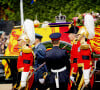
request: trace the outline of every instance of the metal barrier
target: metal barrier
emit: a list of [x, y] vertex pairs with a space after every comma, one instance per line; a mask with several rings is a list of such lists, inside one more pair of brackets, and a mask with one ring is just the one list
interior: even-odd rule
[[0, 59], [17, 59], [19, 57], [17, 56], [0, 56]]

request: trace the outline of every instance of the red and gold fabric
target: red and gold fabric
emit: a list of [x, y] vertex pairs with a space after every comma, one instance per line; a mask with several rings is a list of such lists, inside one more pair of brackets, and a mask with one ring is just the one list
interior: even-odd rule
[[22, 33], [23, 32], [22, 29], [12, 29], [12, 31], [10, 37], [9, 43], [7, 48], [5, 52], [5, 56], [19, 56], [20, 51], [17, 40], [18, 40], [18, 39]]
[[[89, 83], [89, 80], [91, 85], [91, 89], [93, 87], [93, 84], [94, 83], [93, 80], [94, 78], [93, 78], [94, 76], [92, 76], [91, 81], [90, 78], [89, 79], [90, 71], [91, 71], [92, 65], [94, 65], [92, 64], [92, 57], [91, 57], [92, 50], [91, 47], [87, 49], [80, 49], [80, 52], [79, 52], [79, 60], [78, 61], [79, 61], [78, 67], [79, 66], [83, 68], [82, 72], [83, 71], [83, 80], [82, 80], [82, 85], [85, 82], [85, 85], [86, 83]], [[87, 41], [87, 44], [89, 44], [90, 45], [89, 40]], [[86, 76], [87, 76], [87, 79], [86, 79]], [[87, 72], [87, 73], [86, 73]], [[88, 80], [88, 81], [87, 81]]]
[[10, 68], [8, 64], [9, 61], [10, 64], [10, 60], [8, 60], [8, 63], [7, 60], [3, 59], [2, 62], [3, 67], [4, 65], [5, 77], [7, 79], [11, 76], [11, 72]]
[[[34, 74], [33, 74], [28, 81], [25, 89], [28, 90], [30, 90], [34, 81]], [[29, 75], [33, 72], [35, 71], [31, 70], [31, 73], [30, 71]]]
[[91, 46], [96, 54], [100, 54], [100, 27], [99, 25], [96, 29], [95, 27], [95, 37], [91, 40], [90, 41]]
[[78, 63], [79, 53], [78, 49], [80, 46], [80, 42], [75, 43], [77, 44], [73, 44], [71, 51], [70, 61], [71, 63], [71, 70], [72, 74], [77, 72], [78, 68], [77, 63]]
[[[70, 78], [72, 75], [75, 79], [78, 71], [78, 62], [79, 54], [78, 49], [80, 46], [80, 42], [76, 42], [78, 43], [73, 43], [71, 51], [71, 52], [70, 56], [71, 54], [70, 59], [71, 65], [70, 74]], [[68, 90], [72, 90], [71, 89], [73, 82], [74, 81], [70, 81], [70, 84], [68, 84]], [[76, 81], [75, 80], [75, 82], [76, 82]]]
[[[61, 38], [59, 38], [63, 41], [71, 43], [71, 42], [68, 36], [68, 33], [63, 33], [69, 30], [69, 27], [48, 27], [46, 28], [35, 28], [35, 32], [43, 36], [42, 42], [49, 41], [50, 40], [49, 35], [52, 33], [58, 33], [56, 32], [61, 33]], [[13, 56], [19, 56], [20, 50], [18, 46], [18, 44], [17, 40], [22, 33], [23, 32], [22, 29], [12, 29], [12, 30], [10, 38], [9, 44], [6, 50], [5, 55], [8, 56], [6, 55]], [[100, 52], [100, 46], [99, 48], [100, 44], [99, 46], [100, 38], [100, 36], [99, 38], [100, 34], [100, 27], [99, 25], [96, 29], [95, 27], [95, 36], [91, 41], [90, 39], [90, 43], [92, 47], [96, 53], [100, 53], [99, 50]], [[80, 25], [79, 28], [81, 27]]]
[[70, 40], [67, 33], [63, 33], [67, 31], [68, 31], [69, 28], [67, 27], [48, 27], [46, 28], [35, 28], [35, 32], [43, 36], [42, 41], [43, 42], [52, 40], [49, 38], [49, 35], [52, 33], [61, 33], [61, 39], [60, 37], [61, 41], [65, 41], [70, 43]]
[[31, 53], [23, 53], [22, 51], [22, 56], [19, 56], [18, 58], [17, 67], [19, 71], [21, 70], [25, 72], [29, 72], [30, 68], [30, 66], [33, 66], [33, 62], [34, 58], [33, 60], [33, 54]]
[[[9, 43], [7, 49], [5, 50], [5, 53], [4, 56], [18, 56], [19, 55], [20, 50], [18, 46], [18, 43], [17, 40], [22, 33], [22, 30], [21, 29], [12, 29], [11, 35], [10, 35]], [[10, 66], [9, 66], [10, 60], [6, 60], [4, 59], [2, 60], [2, 64], [4, 65], [5, 76], [7, 80], [11, 76], [11, 70], [10, 70]], [[7, 62], [7, 61], [9, 61]], [[9, 63], [8, 62], [9, 62]]]
[[[27, 82], [26, 86], [27, 90], [31, 90], [30, 89], [34, 80], [34, 73], [28, 81], [27, 80], [27, 79], [29, 75], [30, 74], [34, 71], [32, 70], [33, 66], [34, 58], [34, 53], [32, 51], [31, 47], [25, 46], [23, 46], [24, 48], [23, 47], [18, 58], [17, 65], [18, 72], [21, 72], [21, 80], [20, 79], [21, 83], [20, 85], [23, 85], [22, 83], [24, 82], [21, 82], [25, 79], [23, 79], [24, 76], [22, 74], [28, 73], [29, 74], [25, 76], [26, 80], [25, 80], [24, 84], [25, 83]], [[27, 50], [26, 51], [26, 49], [27, 49]], [[20, 86], [19, 87], [20, 89]], [[22, 87], [23, 86], [21, 86], [21, 87]]]
[[[79, 56], [79, 60], [78, 60], [80, 65], [81, 63], [84, 68], [85, 69], [89, 69], [92, 65], [92, 60], [91, 55], [92, 51], [91, 47], [87, 49], [80, 49]], [[87, 41], [87, 44], [89, 44], [89, 41]]]

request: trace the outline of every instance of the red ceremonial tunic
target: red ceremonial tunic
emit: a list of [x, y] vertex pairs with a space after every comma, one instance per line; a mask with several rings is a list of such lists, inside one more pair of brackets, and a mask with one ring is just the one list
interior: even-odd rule
[[77, 44], [73, 44], [71, 51], [71, 55], [70, 59], [71, 61], [71, 73], [76, 73], [78, 69], [77, 62], [78, 64], [79, 52], [78, 50], [80, 46], [80, 42], [77, 42]]
[[[90, 48], [88, 49], [80, 49], [79, 58], [79, 63], [82, 63], [84, 68], [85, 69], [89, 69], [92, 65], [92, 63], [91, 52]], [[89, 44], [89, 41], [86, 42]]]
[[34, 60], [32, 52], [30, 53], [25, 53], [21, 52], [21, 54], [18, 58], [17, 65], [18, 70], [22, 68], [25, 68], [23, 70], [24, 72], [28, 72], [30, 70], [30, 66], [33, 66], [33, 60]]
[[84, 65], [84, 69], [89, 69], [91, 66], [91, 53], [90, 49], [84, 50], [81, 49], [80, 52], [80, 63], [83, 63]]

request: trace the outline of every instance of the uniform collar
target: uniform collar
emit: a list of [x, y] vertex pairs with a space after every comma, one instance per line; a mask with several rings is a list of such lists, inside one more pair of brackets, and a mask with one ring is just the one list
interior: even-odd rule
[[59, 48], [59, 46], [53, 46], [53, 49], [55, 49]]

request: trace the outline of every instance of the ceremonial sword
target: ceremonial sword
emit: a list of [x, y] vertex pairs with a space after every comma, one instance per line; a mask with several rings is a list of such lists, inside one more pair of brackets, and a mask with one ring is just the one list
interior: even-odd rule
[[31, 73], [27, 79], [27, 82], [29, 80], [34, 73], [35, 72], [45, 65], [47, 63], [45, 62], [43, 63], [39, 66], [39, 67], [35, 69], [34, 67], [33, 70], [35, 70]]

